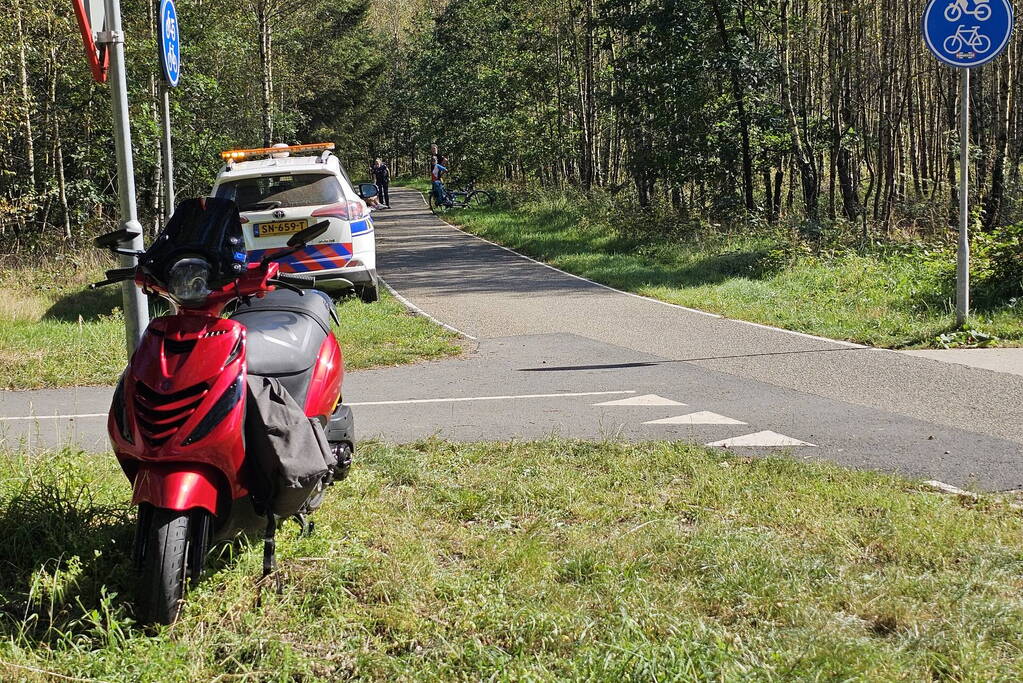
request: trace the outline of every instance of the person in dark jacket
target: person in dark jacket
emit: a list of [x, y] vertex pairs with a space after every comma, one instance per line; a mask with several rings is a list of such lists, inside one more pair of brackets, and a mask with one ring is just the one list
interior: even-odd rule
[[377, 188], [379, 199], [383, 206], [390, 208], [389, 195], [389, 184], [390, 172], [388, 167], [380, 158], [376, 158], [371, 168], [375, 184]]

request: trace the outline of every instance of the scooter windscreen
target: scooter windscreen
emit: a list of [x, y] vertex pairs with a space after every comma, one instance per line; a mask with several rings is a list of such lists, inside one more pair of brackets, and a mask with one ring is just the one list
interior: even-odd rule
[[246, 253], [243, 242], [242, 227], [237, 206], [233, 201], [219, 198], [195, 198], [181, 202], [164, 229], [140, 259], [140, 266], [157, 281], [163, 284], [178, 303], [185, 306], [201, 306], [210, 292], [220, 288], [238, 278], [245, 271]]

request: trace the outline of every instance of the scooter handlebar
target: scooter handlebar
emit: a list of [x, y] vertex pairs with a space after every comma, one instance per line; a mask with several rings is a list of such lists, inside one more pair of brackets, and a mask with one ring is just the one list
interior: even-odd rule
[[92, 289], [133, 279], [135, 277], [136, 267], [128, 267], [122, 268], [107, 270], [105, 274], [107, 279], [99, 282], [90, 284], [88, 288]]

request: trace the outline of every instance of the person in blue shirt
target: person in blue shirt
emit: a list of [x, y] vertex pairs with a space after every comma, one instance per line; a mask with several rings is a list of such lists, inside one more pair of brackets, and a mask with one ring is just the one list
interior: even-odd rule
[[443, 182], [443, 176], [448, 170], [447, 165], [447, 158], [444, 156], [440, 156], [437, 162], [433, 167], [431, 173], [432, 187], [437, 204], [443, 204], [447, 206], [451, 206], [451, 202], [447, 200]]

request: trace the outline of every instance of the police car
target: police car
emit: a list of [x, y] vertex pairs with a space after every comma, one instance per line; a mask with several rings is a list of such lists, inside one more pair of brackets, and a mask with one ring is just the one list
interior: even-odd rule
[[324, 285], [355, 289], [364, 302], [372, 302], [378, 299], [374, 226], [364, 199], [377, 195], [375, 186], [367, 183], [354, 187], [339, 160], [332, 152], [334, 143], [278, 145], [267, 148], [228, 150], [220, 153], [226, 163], [217, 176], [212, 192], [212, 196], [233, 200], [239, 207], [249, 261], [257, 260], [268, 253], [284, 249], [290, 236], [312, 224], [328, 219], [330, 228], [314, 243], [279, 260], [281, 271], [298, 273], [315, 278], [317, 287]]

